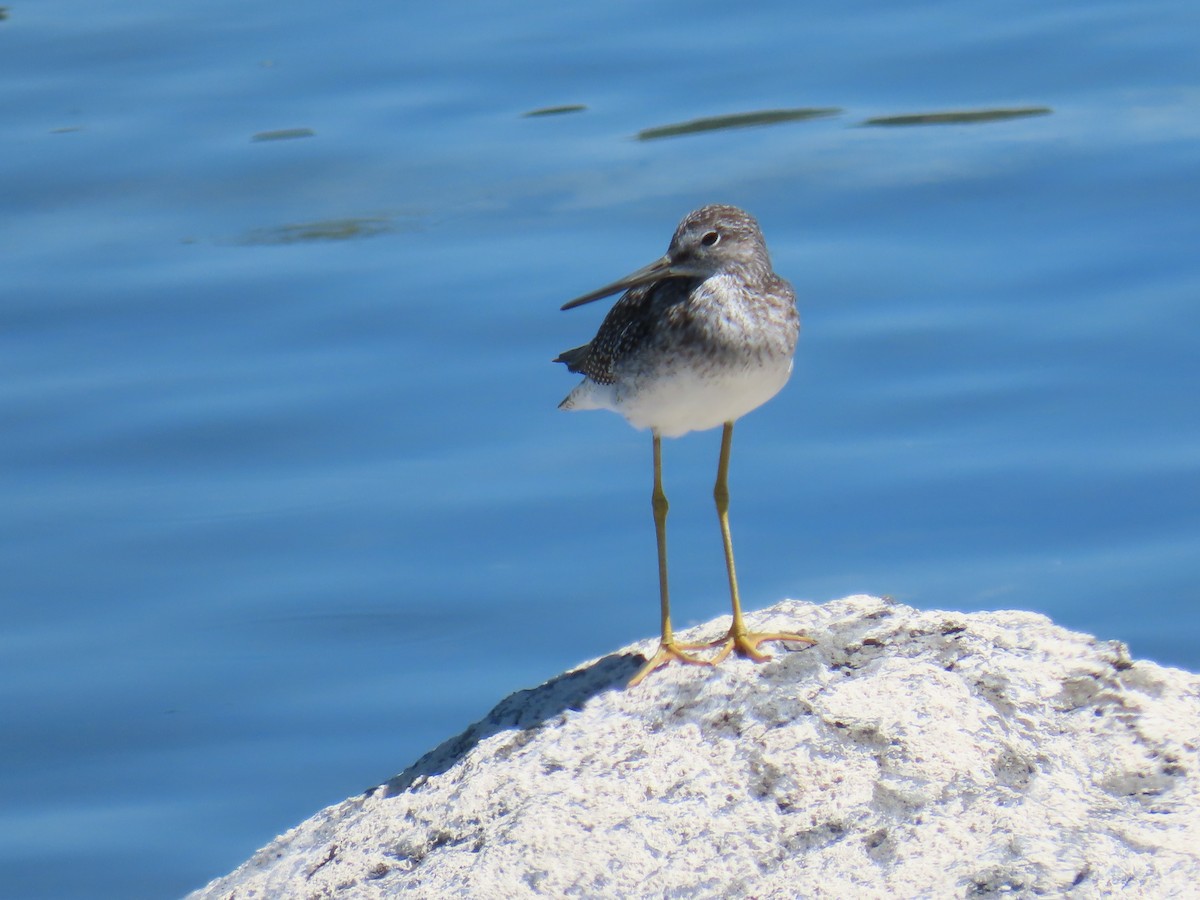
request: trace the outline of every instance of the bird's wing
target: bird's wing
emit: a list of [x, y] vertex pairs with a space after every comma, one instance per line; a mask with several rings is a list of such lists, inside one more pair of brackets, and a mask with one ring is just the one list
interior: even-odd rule
[[571, 371], [581, 373], [601, 384], [610, 384], [615, 380], [614, 369], [624, 359], [635, 353], [652, 339], [660, 317], [652, 313], [650, 307], [674, 304], [687, 299], [689, 282], [685, 279], [673, 278], [634, 287], [626, 292], [610, 309], [593, 340], [587, 344], [564, 352], [555, 361], [565, 363]]

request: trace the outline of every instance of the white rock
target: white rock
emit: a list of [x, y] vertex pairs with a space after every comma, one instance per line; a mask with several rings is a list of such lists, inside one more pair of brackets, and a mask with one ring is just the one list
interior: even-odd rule
[[[755, 630], [803, 630], [820, 642], [808, 650], [776, 647], [776, 659], [761, 665], [733, 658], [712, 670], [672, 664], [630, 691], [621, 689], [655, 642], [641, 643], [507, 698], [486, 718], [425, 756], [385, 786], [324, 810], [267, 846], [234, 872], [192, 895], [196, 898], [352, 897], [356, 898], [693, 897], [957, 897], [978, 894], [1163, 897], [1200, 897], [1200, 677], [1128, 658], [1124, 646], [1063, 630], [1039, 615], [1020, 612], [975, 613], [925, 612], [859, 595], [821, 606], [790, 601], [747, 617]], [[685, 641], [714, 637], [729, 626], [726, 618], [681, 635]]]

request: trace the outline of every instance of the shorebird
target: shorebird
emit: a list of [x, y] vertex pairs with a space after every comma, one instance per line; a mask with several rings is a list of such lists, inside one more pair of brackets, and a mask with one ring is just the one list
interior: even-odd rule
[[[733, 652], [756, 661], [771, 659], [758, 646], [766, 641], [816, 642], [800, 633], [750, 633], [743, 620], [728, 515], [728, 471], [734, 422], [776, 395], [789, 378], [800, 325], [792, 286], [774, 272], [761, 230], [753, 217], [732, 205], [708, 205], [689, 214], [678, 225], [665, 256], [617, 281], [563, 304], [563, 311], [622, 292], [590, 343], [562, 352], [554, 361], [585, 377], [559, 405], [566, 410], [607, 409], [619, 413], [634, 427], [651, 430], [653, 445], [653, 513], [657, 544], [662, 633], [658, 650], [632, 678], [631, 687], [671, 660], [713, 666]], [[670, 618], [666, 533], [668, 502], [662, 487], [661, 439], [719, 427], [723, 429], [714, 494], [721, 531], [732, 604], [732, 624], [726, 636], [707, 644], [685, 644], [675, 641]], [[711, 660], [684, 651], [720, 647]]]

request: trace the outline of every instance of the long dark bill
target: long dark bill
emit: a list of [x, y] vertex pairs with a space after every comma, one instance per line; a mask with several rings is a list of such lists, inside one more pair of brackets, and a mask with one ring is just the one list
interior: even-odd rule
[[650, 282], [675, 277], [689, 277], [695, 274], [689, 268], [675, 264], [669, 256], [663, 257], [606, 286], [576, 298], [564, 304], [560, 309], [568, 310]]

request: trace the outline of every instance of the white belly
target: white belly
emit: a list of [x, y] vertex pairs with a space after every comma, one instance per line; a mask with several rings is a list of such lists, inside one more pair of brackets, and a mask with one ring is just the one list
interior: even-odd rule
[[687, 368], [674, 372], [670, 376], [601, 386], [587, 378], [571, 392], [561, 406], [565, 409], [608, 409], [619, 413], [636, 428], [652, 428], [665, 437], [676, 437], [691, 431], [700, 431], [714, 428], [741, 417], [771, 399], [786, 384], [792, 369], [791, 359], [744, 369], [722, 369], [703, 371]]

